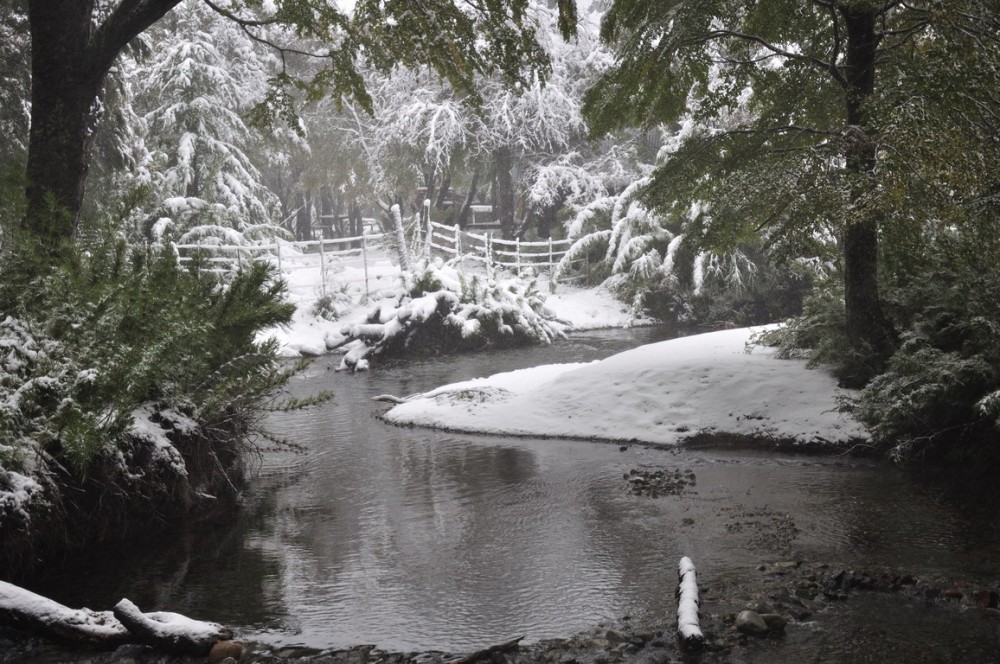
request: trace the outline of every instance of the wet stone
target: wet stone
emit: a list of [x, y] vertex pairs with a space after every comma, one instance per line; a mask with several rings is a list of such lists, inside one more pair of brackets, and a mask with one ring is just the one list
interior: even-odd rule
[[759, 615], [764, 621], [769, 631], [773, 633], [778, 633], [783, 632], [788, 622], [782, 615], [775, 613], [767, 613]]
[[755, 635], [767, 634], [768, 630], [768, 625], [757, 612], [749, 610], [743, 610], [736, 616], [735, 625], [737, 630], [743, 633]]

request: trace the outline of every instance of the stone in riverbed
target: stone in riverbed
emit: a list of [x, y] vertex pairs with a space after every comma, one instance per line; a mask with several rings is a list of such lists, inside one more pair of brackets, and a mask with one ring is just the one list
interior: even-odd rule
[[767, 623], [764, 620], [757, 612], [749, 610], [743, 610], [736, 616], [735, 625], [737, 630], [743, 633], [755, 635], [759, 635], [766, 634], [769, 630]]
[[212, 664], [220, 664], [227, 659], [233, 659], [238, 661], [242, 656], [245, 650], [243, 643], [232, 640], [222, 640], [217, 642], [212, 646], [208, 656], [208, 661]]
[[788, 621], [782, 615], [775, 613], [767, 613], [759, 615], [764, 621], [769, 631], [773, 633], [783, 633]]

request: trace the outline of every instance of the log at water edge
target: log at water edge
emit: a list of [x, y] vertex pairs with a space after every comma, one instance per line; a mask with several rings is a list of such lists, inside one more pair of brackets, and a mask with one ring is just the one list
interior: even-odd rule
[[704, 644], [704, 636], [700, 627], [699, 604], [698, 590], [695, 567], [691, 559], [685, 556], [680, 559], [678, 567], [678, 585], [676, 593], [677, 601], [677, 638], [683, 648], [693, 650], [700, 649]]

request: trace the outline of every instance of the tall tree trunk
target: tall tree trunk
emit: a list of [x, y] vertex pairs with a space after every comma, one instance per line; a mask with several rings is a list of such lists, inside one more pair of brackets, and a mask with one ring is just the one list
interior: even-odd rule
[[447, 199], [450, 194], [451, 172], [446, 172], [443, 177], [442, 183], [437, 195], [435, 205], [436, 209], [443, 211], [447, 204]]
[[[352, 199], [349, 205], [349, 225], [351, 237], [357, 237], [364, 234], [364, 225], [362, 212], [361, 208], [358, 204], [357, 199]], [[352, 248], [360, 248], [361, 240], [352, 243]]]
[[[871, 211], [862, 211], [860, 218], [848, 219], [844, 240], [844, 262], [846, 331], [854, 350], [865, 359], [867, 375], [858, 376], [855, 382], [862, 383], [883, 368], [895, 346], [894, 335], [882, 308], [878, 280], [878, 219]], [[875, 185], [872, 179], [876, 164], [876, 143], [869, 134], [870, 128], [866, 114], [865, 103], [874, 92], [876, 59], [878, 40], [876, 29], [877, 11], [872, 9], [856, 9], [842, 8], [847, 34], [847, 50], [844, 69], [846, 83], [847, 127], [845, 145], [847, 168], [854, 178], [852, 197], [856, 210], [862, 210], [861, 198]]]
[[24, 222], [28, 230], [54, 250], [59, 243], [73, 237], [83, 200], [93, 105], [101, 89], [105, 71], [94, 71], [87, 61], [91, 3], [81, 0], [53, 0], [49, 2], [34, 1], [29, 4], [29, 14], [32, 50], [31, 122], [27, 168], [27, 214]]
[[22, 223], [28, 234], [36, 238], [52, 253], [74, 236], [83, 202], [95, 102], [99, 98], [105, 77], [116, 57], [125, 45], [176, 5], [181, 0], [148, 0], [144, 3], [122, 2], [96, 26], [93, 19], [95, 0], [28, 0], [28, 15], [31, 37], [32, 84], [31, 91], [31, 124], [26, 172], [27, 211]]
[[496, 169], [495, 203], [494, 212], [499, 220], [503, 238], [509, 240], [513, 239], [515, 227], [514, 218], [514, 191], [512, 173], [512, 157], [511, 150], [505, 146], [494, 151], [494, 157]]
[[296, 215], [295, 236], [297, 241], [307, 241], [311, 240], [312, 230], [311, 226], [312, 222], [312, 199], [310, 190], [307, 190], [302, 193], [302, 203]]

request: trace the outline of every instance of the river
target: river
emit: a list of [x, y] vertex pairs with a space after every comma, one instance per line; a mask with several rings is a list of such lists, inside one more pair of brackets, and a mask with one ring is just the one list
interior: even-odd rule
[[[464, 651], [524, 634], [529, 641], [562, 636], [627, 615], [663, 616], [666, 625], [673, 609], [677, 559], [692, 556], [705, 586], [725, 587], [759, 575], [758, 567], [782, 560], [826, 561], [835, 567], [888, 565], [918, 575], [940, 576], [996, 588], [1000, 569], [1000, 499], [992, 485], [906, 472], [879, 462], [846, 457], [786, 456], [763, 451], [716, 448], [661, 450], [586, 442], [478, 436], [389, 426], [376, 417], [387, 406], [370, 400], [377, 394], [405, 395], [473, 377], [545, 363], [589, 361], [662, 337], [656, 328], [581, 333], [553, 346], [381, 364], [366, 374], [335, 373], [338, 357], [319, 358], [289, 388], [295, 396], [331, 389], [335, 399], [309, 411], [271, 416], [269, 429], [302, 449], [265, 452], [243, 509], [231, 525], [198, 530], [168, 543], [152, 542], [119, 556], [74, 564], [71, 579], [51, 579], [41, 588], [70, 606], [108, 608], [125, 595], [147, 610], [165, 609], [232, 625], [244, 638], [325, 648], [371, 642], [387, 649]], [[832, 608], [806, 627], [791, 629], [780, 647], [745, 653], [740, 661], [855, 661], [858, 654], [907, 652], [902, 644], [913, 644], [911, 661], [996, 661], [1000, 648], [997, 623], [930, 608], [902, 613], [892, 599], [870, 597]], [[623, 475], [633, 468], [680, 470], [696, 479], [677, 494], [653, 498], [630, 495]]]

